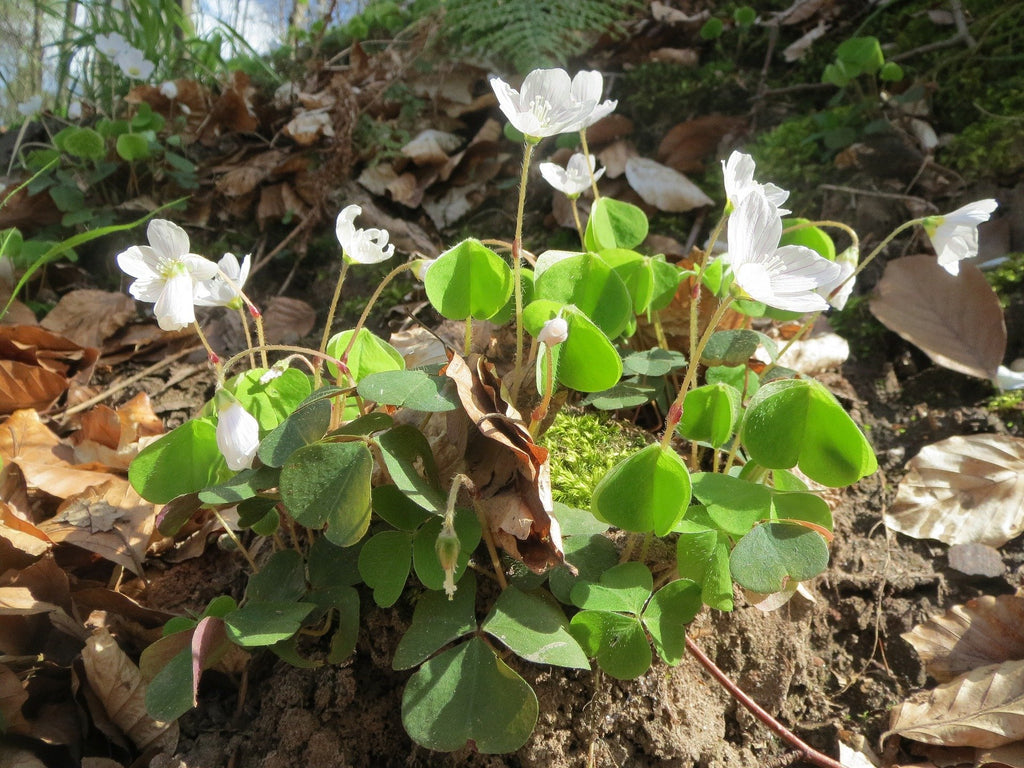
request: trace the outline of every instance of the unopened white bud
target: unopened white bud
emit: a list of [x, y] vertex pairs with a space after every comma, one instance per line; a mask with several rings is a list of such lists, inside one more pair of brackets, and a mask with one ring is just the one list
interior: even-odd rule
[[568, 334], [568, 322], [563, 318], [558, 316], [546, 322], [538, 335], [538, 341], [549, 347], [557, 346], [567, 340]]

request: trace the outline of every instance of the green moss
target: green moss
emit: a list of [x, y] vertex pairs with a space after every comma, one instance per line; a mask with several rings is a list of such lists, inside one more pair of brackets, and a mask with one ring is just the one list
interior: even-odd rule
[[556, 418], [540, 442], [551, 451], [551, 477], [554, 500], [576, 508], [589, 509], [593, 490], [602, 477], [622, 458], [644, 446], [646, 442], [640, 434], [628, 432], [619, 424], [602, 415], [567, 411], [562, 411]]
[[1006, 256], [1007, 260], [997, 267], [985, 272], [986, 279], [999, 296], [1001, 301], [1005, 307], [1010, 298], [1019, 294], [1021, 285], [1024, 280], [1024, 253], [1011, 253]]
[[1024, 410], [1024, 390], [1011, 390], [1013, 391], [1002, 392], [992, 396], [986, 401], [985, 407], [989, 410], [1005, 416], [1014, 413], [1018, 413]]

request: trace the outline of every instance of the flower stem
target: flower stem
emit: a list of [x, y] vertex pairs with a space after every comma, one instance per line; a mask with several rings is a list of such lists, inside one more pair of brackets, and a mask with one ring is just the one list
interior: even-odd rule
[[732, 297], [725, 297], [719, 304], [712, 316], [704, 332], [696, 346], [691, 345], [692, 353], [687, 368], [683, 383], [675, 400], [670, 407], [666, 419], [666, 427], [661, 443], [662, 448], [668, 448], [677, 425], [681, 419], [683, 401], [690, 388], [694, 384], [699, 366], [700, 356], [732, 301]]
[[569, 197], [571, 208], [576, 228], [581, 244], [585, 249], [584, 236], [584, 232], [581, 224], [576, 197]]
[[580, 130], [580, 138], [584, 156], [587, 158], [587, 163], [590, 175], [591, 185], [595, 202], [600, 199], [600, 196], [594, 171], [595, 164], [590, 164], [590, 152], [588, 146], [586, 135], [586, 128]]
[[340, 299], [341, 292], [350, 263], [344, 259], [342, 268], [338, 278], [326, 321], [320, 345], [318, 350], [321, 354], [326, 352], [326, 348], [337, 307]]
[[207, 353], [208, 358], [215, 368], [217, 381], [222, 382], [224, 378], [223, 368], [218, 355], [214, 352], [201, 328], [200, 324], [197, 321], [193, 323], [196, 333]]
[[239, 306], [238, 311], [240, 316], [244, 334], [249, 353], [250, 363], [250, 368], [255, 369], [256, 367], [256, 363], [255, 354], [253, 350], [253, 344], [252, 337], [246, 313], [243, 307]]
[[512, 245], [512, 252], [515, 305], [516, 317], [516, 349], [514, 361], [512, 389], [511, 396], [512, 406], [516, 405], [521, 380], [523, 376], [522, 368], [523, 346], [523, 327], [522, 323], [523, 305], [522, 270], [521, 266], [522, 232], [529, 167], [532, 156], [534, 144], [527, 141], [525, 144], [520, 183], [515, 235]]
[[553, 381], [554, 371], [552, 350], [547, 344], [543, 344], [546, 374], [545, 379], [545, 390], [540, 404], [534, 410], [531, 416], [531, 421], [529, 427], [529, 431], [532, 437], [536, 439], [538, 431], [543, 420], [547, 414], [551, 399], [553, 388]]
[[[367, 303], [354, 329], [351, 337], [344, 351], [340, 357], [341, 362], [347, 361], [347, 357], [354, 345], [360, 330], [364, 327], [370, 312], [382, 293], [384, 288], [399, 274], [404, 271], [410, 270], [413, 266], [413, 262], [407, 262], [391, 270], [381, 281]], [[326, 343], [323, 343], [321, 352], [326, 350]]]
[[856, 278], [873, 259], [877, 257], [886, 246], [899, 234], [909, 228], [917, 225], [923, 222], [925, 218], [919, 218], [908, 221], [902, 224], [895, 229], [873, 249], [869, 255], [862, 260], [855, 271], [844, 283]]
[[[287, 345], [263, 344], [248, 350], [243, 351], [231, 357], [223, 365], [223, 372], [225, 373], [238, 362], [255, 351], [267, 352], [272, 351], [277, 351], [293, 353], [302, 357], [311, 356], [323, 361], [333, 363], [343, 371], [347, 371], [345, 364], [341, 361], [329, 355], [307, 348]], [[319, 366], [314, 367], [319, 371]]]

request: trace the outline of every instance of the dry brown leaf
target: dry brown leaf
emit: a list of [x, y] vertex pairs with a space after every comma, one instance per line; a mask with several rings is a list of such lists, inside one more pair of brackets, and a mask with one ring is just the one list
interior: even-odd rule
[[883, 517], [889, 528], [916, 538], [932, 538], [951, 544], [976, 542], [998, 547], [1024, 531], [1024, 439], [1005, 435], [979, 434], [953, 437], [924, 447], [908, 464], [909, 470], [899, 485], [895, 504]]
[[950, 567], [964, 574], [983, 576], [987, 578], [995, 578], [1003, 575], [1005, 571], [1005, 566], [998, 550], [987, 545], [972, 542], [965, 544], [957, 544], [950, 547], [947, 556]]
[[1018, 742], [993, 749], [979, 750], [975, 764], [975, 768], [1024, 768], [1024, 742]]
[[85, 289], [67, 292], [40, 323], [44, 328], [62, 335], [82, 347], [102, 347], [104, 341], [125, 325], [135, 314], [135, 302], [127, 294]]
[[917, 255], [897, 259], [888, 263], [870, 304], [871, 310], [884, 325], [924, 351], [938, 365], [975, 377], [992, 380], [1005, 355], [1007, 337], [1002, 308], [998, 297], [978, 268], [968, 263], [961, 263], [959, 276], [949, 275], [932, 256]]
[[606, 170], [605, 176], [610, 179], [616, 179], [625, 174], [626, 166], [630, 159], [638, 156], [637, 150], [626, 140], [617, 140], [599, 152], [597, 156], [600, 163]]
[[829, 27], [824, 20], [820, 20], [818, 24], [788, 46], [783, 51], [783, 59], [790, 63], [802, 59], [810, 49], [813, 42], [820, 38], [825, 34]]
[[9, 733], [23, 733], [28, 725], [22, 713], [22, 705], [28, 700], [29, 696], [17, 674], [4, 665], [0, 663], [0, 719]]
[[306, 211], [307, 207], [303, 200], [298, 196], [290, 184], [286, 182], [262, 187], [260, 191], [260, 197], [257, 209], [257, 220], [261, 229], [265, 226], [268, 220], [277, 222], [289, 213], [301, 216]]
[[[29, 325], [38, 324], [38, 321], [33, 310], [19, 300], [15, 299], [11, 301], [6, 313], [0, 319], [0, 324], [16, 326], [19, 325]], [[9, 290], [4, 288], [0, 290], [0, 307], [7, 305], [11, 295]]]
[[401, 149], [402, 154], [410, 159], [417, 165], [437, 165], [446, 163], [449, 159], [448, 155], [460, 146], [463, 140], [459, 135], [430, 128], [419, 133]]
[[104, 629], [89, 637], [82, 652], [84, 668], [92, 690], [98, 695], [109, 717], [141, 752], [152, 747], [165, 752], [173, 752], [178, 740], [179, 730], [177, 722], [167, 723], [156, 721], [149, 716], [145, 704], [145, 687], [138, 668], [119, 647], [113, 637]]
[[933, 617], [901, 636], [914, 647], [926, 667], [927, 673], [940, 682], [946, 682], [963, 673], [975, 668], [1003, 662], [1024, 659], [1024, 596], [1004, 595], [998, 597], [983, 596], [952, 607], [943, 615]]
[[83, 348], [72, 341], [37, 326], [0, 326], [0, 414], [9, 413], [20, 408], [47, 409], [66, 391], [73, 376], [82, 384], [88, 380], [98, 356], [97, 348]]
[[978, 668], [896, 707], [891, 714], [890, 730], [881, 738], [897, 735], [927, 744], [987, 748], [997, 747], [1024, 739], [1024, 659]]
[[48, 768], [47, 765], [38, 758], [31, 751], [17, 747], [0, 744], [0, 765], [4, 768]]
[[75, 463], [82, 464], [96, 463], [114, 469], [127, 470], [130, 463], [142, 448], [149, 442], [148, 438], [164, 433], [162, 422], [156, 415], [147, 394], [142, 391], [115, 411], [104, 405], [95, 406], [81, 416], [81, 428], [70, 436], [74, 449]]
[[472, 355], [468, 361], [453, 355], [445, 374], [455, 382], [459, 397], [470, 423], [465, 426], [469, 431], [466, 447], [466, 473], [476, 485], [477, 502], [483, 510], [496, 543], [537, 573], [564, 561], [559, 524], [553, 515], [548, 450], [534, 442], [517, 411], [501, 397], [499, 381], [491, 364], [479, 355]]
[[734, 135], [744, 130], [745, 122], [742, 118], [717, 114], [711, 114], [698, 117], [676, 125], [666, 133], [659, 146], [657, 157], [664, 164], [682, 173], [703, 171], [706, 157], [713, 156], [730, 135]]
[[39, 528], [55, 542], [71, 544], [95, 553], [130, 570], [138, 576], [143, 576], [142, 564], [152, 536], [156, 511], [155, 505], [142, 499], [124, 479], [115, 479], [90, 488], [65, 500], [60, 506], [55, 517], [41, 524]]
[[646, 203], [666, 212], [684, 212], [703, 206], [712, 205], [714, 201], [692, 182], [677, 171], [647, 158], [635, 157], [628, 160], [625, 167], [625, 175], [630, 185]]
[[597, 148], [616, 140], [631, 135], [634, 131], [634, 124], [632, 120], [621, 114], [613, 113], [606, 116], [586, 129], [588, 144], [591, 149]]
[[648, 57], [651, 62], [666, 62], [685, 67], [695, 67], [699, 64], [700, 58], [699, 52], [693, 48], [672, 48], [666, 47], [659, 48], [651, 52]]
[[678, 23], [683, 24], [693, 24], [704, 21], [709, 17], [710, 12], [706, 10], [695, 13], [691, 15], [686, 13], [658, 0], [653, 0], [650, 7], [652, 17], [655, 21], [672, 24]]
[[267, 342], [273, 344], [294, 344], [310, 333], [316, 321], [316, 312], [307, 302], [297, 299], [281, 296], [277, 296], [271, 299], [264, 312], [264, 331]]
[[91, 486], [100, 484], [112, 479], [123, 480], [118, 475], [76, 466], [72, 447], [63, 443], [41, 422], [37, 411], [25, 409], [15, 412], [0, 425], [0, 458], [17, 464], [24, 474], [28, 487], [40, 490], [62, 499], [74, 495]]

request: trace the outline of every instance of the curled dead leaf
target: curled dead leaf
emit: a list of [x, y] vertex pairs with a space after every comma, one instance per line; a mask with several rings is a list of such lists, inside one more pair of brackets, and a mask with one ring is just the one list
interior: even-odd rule
[[477, 354], [466, 360], [453, 354], [445, 374], [455, 382], [460, 400], [470, 422], [465, 454], [466, 472], [476, 487], [477, 502], [483, 510], [496, 543], [537, 573], [563, 562], [564, 557], [559, 526], [553, 515], [548, 450], [534, 443], [519, 414], [500, 394], [500, 383], [491, 364]]
[[20, 408], [29, 408], [45, 411], [66, 391], [73, 377], [80, 383], [88, 382], [99, 353], [95, 347], [83, 348], [71, 340], [37, 326], [0, 326], [0, 414], [10, 413]]
[[53, 309], [41, 320], [41, 326], [70, 340], [82, 347], [102, 347], [104, 341], [128, 323], [135, 313], [134, 299], [123, 293], [83, 289], [72, 291], [64, 295]]

